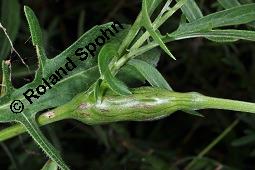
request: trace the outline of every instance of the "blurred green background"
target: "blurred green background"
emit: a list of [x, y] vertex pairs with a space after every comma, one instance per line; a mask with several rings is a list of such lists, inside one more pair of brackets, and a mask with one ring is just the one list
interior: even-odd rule
[[[195, 117], [182, 112], [177, 112], [168, 118], [151, 122], [123, 122], [100, 126], [89, 126], [70, 120], [59, 122], [42, 128], [44, 132], [56, 147], [60, 149], [68, 165], [77, 170], [117, 170], [121, 169], [126, 170], [134, 169], [149, 170], [158, 170], [183, 169], [187, 163], [220, 134], [227, 127], [236, 119], [240, 119], [240, 123], [203, 158], [197, 162], [195, 169], [237, 169], [250, 170], [255, 169], [255, 117], [249, 115], [227, 111], [204, 110], [200, 112], [206, 117]], [[178, 61], [174, 61], [162, 53], [158, 68], [175, 91], [185, 92], [190, 91], [196, 91], [210, 96], [228, 98], [255, 102], [255, 42], [240, 41], [233, 44], [229, 43], [221, 43], [217, 44], [204, 39], [196, 39], [184, 40], [171, 43], [169, 44]], [[27, 23], [24, 16], [23, 9], [24, 4], [30, 6], [35, 12], [43, 29], [46, 51], [49, 57], [54, 57], [74, 42], [84, 32], [97, 24], [102, 24], [113, 20], [117, 20], [123, 23], [132, 24], [141, 8], [141, 2], [136, 0], [96, 0], [92, 1], [78, 0], [73, 1], [69, 0], [20, 0], [16, 6], [8, 6], [7, 0], [0, 0], [1, 10], [0, 20], [7, 30], [13, 32], [14, 46], [33, 71], [37, 68], [37, 61], [35, 49], [32, 45]], [[0, 149], [0, 169], [36, 170], [41, 168], [47, 159], [41, 151], [26, 133], [2, 143]], [[12, 80], [15, 87], [19, 87], [33, 80], [33, 74], [27, 72], [17, 55], [8, 51], [0, 58], [11, 59], [12, 65]], [[196, 0], [205, 15], [222, 9], [216, 0]], [[168, 32], [177, 28], [180, 16], [176, 15], [161, 27], [162, 32]], [[5, 40], [2, 30], [0, 30], [0, 50], [4, 46]], [[9, 126], [8, 124], [0, 124], [0, 129]], [[244, 2], [253, 2], [250, 0], [245, 0]]]

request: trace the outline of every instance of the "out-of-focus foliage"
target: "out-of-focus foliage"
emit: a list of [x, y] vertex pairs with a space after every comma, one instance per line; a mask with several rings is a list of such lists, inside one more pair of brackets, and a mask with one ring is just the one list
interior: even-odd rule
[[[14, 41], [17, 35], [20, 25], [20, 6], [18, 2], [18, 0], [2, 0], [1, 3], [1, 17], [0, 15], [1, 20], [0, 21], [5, 28], [7, 33], [8, 34], [11, 41]], [[0, 40], [1, 44], [0, 51], [0, 60], [2, 63], [2, 60], [7, 58], [9, 56], [6, 56], [10, 53], [11, 47], [9, 43], [9, 41], [3, 31], [2, 29], [0, 32]]]
[[[214, 169], [224, 167], [221, 169], [253, 169], [255, 156], [254, 129], [255, 119], [251, 117], [245, 117], [242, 113], [236, 116], [212, 110], [203, 112], [207, 118], [191, 117], [181, 112], [163, 120], [152, 122], [130, 122], [91, 127], [72, 121], [60, 122], [49, 127], [42, 128], [54, 144], [60, 148], [69, 164], [75, 169], [154, 169], [183, 169], [191, 159], [191, 157], [195, 156], [215, 138], [235, 119], [239, 116], [241, 121], [234, 130], [202, 159], [198, 159], [195, 169]], [[174, 62], [163, 56], [157, 67], [176, 91], [198, 91], [208, 95], [244, 100], [255, 101], [255, 78], [255, 44], [243, 41], [238, 42], [234, 44], [230, 43], [218, 44], [199, 38], [189, 40], [182, 40], [170, 44], [171, 50], [179, 60]], [[43, 28], [47, 56], [54, 57], [75, 41], [81, 33], [81, 30], [85, 31], [97, 24], [101, 24], [115, 19], [127, 23], [132, 23], [137, 15], [141, 8], [139, 1], [118, 0], [78, 1], [59, 0], [53, 1], [47, 0], [23, 1], [18, 5], [12, 6], [10, 11], [5, 3], [16, 3], [13, 1], [3, 0], [1, 6], [1, 23], [11, 22], [11, 27], [6, 27], [9, 35], [14, 39], [16, 33], [15, 47], [33, 70], [37, 67], [37, 59], [32, 44], [24, 16], [18, 13], [21, 6], [27, 5], [34, 9]], [[41, 169], [47, 160], [42, 158], [41, 152], [27, 135], [21, 135], [20, 137], [6, 141], [0, 146], [0, 167], [4, 169]], [[208, 1], [196, 0], [204, 15], [225, 8], [229, 8], [233, 5], [255, 2], [251, 0], [227, 3], [231, 0]], [[27, 72], [25, 67], [21, 65], [17, 55], [11, 54], [13, 61], [14, 86], [19, 87], [26, 83], [33, 78], [33, 74]], [[172, 19], [163, 25], [162, 32], [169, 32], [177, 27], [178, 20], [176, 15], [176, 20]], [[0, 53], [2, 54], [2, 42], [8, 44], [1, 31], [0, 39], [1, 49]], [[239, 26], [253, 30], [253, 23]], [[9, 56], [10, 48], [2, 56]], [[199, 11], [193, 17], [202, 17]], [[9, 21], [2, 22], [2, 17]], [[189, 22], [195, 18], [187, 18]]]

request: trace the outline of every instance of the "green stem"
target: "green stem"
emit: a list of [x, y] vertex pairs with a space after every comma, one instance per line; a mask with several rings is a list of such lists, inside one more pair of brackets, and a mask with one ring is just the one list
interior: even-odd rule
[[[147, 44], [142, 47], [132, 50], [127, 54], [123, 55], [117, 62], [115, 62], [111, 70], [113, 74], [116, 74], [121, 67], [127, 62], [131, 59], [136, 57], [156, 47], [160, 45], [159, 44], [153, 41], [153, 42]], [[164, 42], [170, 42], [175, 40], [179, 40], [173, 37], [165, 36], [163, 39]], [[179, 38], [182, 39], [182, 37]], [[145, 35], [144, 33], [143, 35]]]
[[[163, 16], [156, 19], [153, 23], [153, 27], [154, 29], [158, 29], [162, 24], [166, 22], [166, 20], [170, 17], [179, 9], [184, 5], [187, 0], [181, 0], [175, 4], [174, 7], [170, 8]], [[146, 31], [136, 42], [130, 49], [131, 51], [136, 49], [142, 46], [143, 43], [148, 39], [150, 35], [148, 31]]]
[[[97, 102], [91, 101], [91, 99], [87, 93], [83, 93], [75, 97], [73, 100], [66, 104], [53, 110], [40, 115], [38, 119], [39, 125], [44, 125], [65, 119], [75, 119], [84, 123], [92, 125], [122, 121], [139, 121], [154, 120], [168, 116], [178, 110], [189, 110], [212, 109], [218, 109], [255, 113], [255, 103], [245, 102], [226, 99], [221, 99], [212, 97], [208, 97], [195, 92], [185, 93], [180, 93], [152, 87], [143, 87], [143, 88], [132, 89], [133, 94], [125, 96], [119, 96], [115, 94], [107, 93], [103, 98], [101, 102]], [[19, 125], [16, 125], [0, 131], [0, 142], [22, 133], [25, 131], [23, 127]]]
[[199, 153], [197, 157], [186, 166], [185, 169], [188, 170], [198, 161], [198, 159], [202, 158], [206, 154], [217, 144], [230, 132], [231, 132], [234, 127], [239, 123], [239, 120], [236, 120], [229, 126], [216, 138], [205, 148]]
[[120, 55], [122, 55], [125, 50], [126, 50], [133, 40], [137, 34], [141, 27], [140, 24], [142, 17], [142, 16], [140, 12], [137, 18], [134, 23], [130, 29], [130, 30], [125, 38], [122, 42], [119, 48], [118, 53]]
[[[159, 45], [156, 43], [151, 43], [145, 46], [145, 48], [140, 48], [145, 41], [149, 38], [150, 35], [147, 30], [132, 46], [129, 53], [124, 55], [116, 62], [114, 64], [111, 70], [115, 75], [121, 67], [127, 62], [131, 59], [155, 47]], [[133, 39], [134, 39], [138, 32], [141, 27], [140, 24], [142, 17], [141, 13], [140, 13], [134, 24], [131, 28], [128, 34], [121, 45], [118, 51], [118, 54], [121, 55], [125, 49], [127, 49]], [[153, 23], [153, 29], [157, 29], [170, 17], [180, 8], [185, 4], [186, 0], [182, 0], [178, 2], [177, 2], [175, 6], [174, 7], [170, 9], [161, 17], [157, 17], [155, 21]], [[156, 9], [152, 6], [153, 9], [151, 9], [150, 14]], [[168, 41], [170, 41], [169, 39], [168, 37]]]
[[[220, 109], [225, 110], [238, 111], [242, 112], [255, 113], [255, 104], [253, 103], [246, 102], [234, 100], [225, 99], [210, 97], [205, 96], [203, 97], [206, 102], [203, 103], [203, 108], [208, 109]], [[200, 109], [202, 109], [201, 107]]]
[[[63, 105], [63, 107], [60, 107], [50, 111], [46, 112], [42, 114], [38, 117], [37, 121], [40, 126], [46, 125], [51, 123], [70, 118], [72, 112], [70, 105], [66, 104], [67, 105]], [[17, 123], [17, 124], [11, 126], [0, 131], [0, 142], [6, 140], [23, 133], [27, 131], [26, 130], [21, 124]]]
[[[121, 56], [124, 52], [129, 46], [132, 42], [138, 33], [141, 27], [142, 13], [140, 12], [134, 23], [130, 29], [130, 30], [126, 37], [125, 38], [122, 42], [118, 50], [118, 54]], [[150, 8], [149, 6], [149, 14], [151, 15], [153, 12], [161, 2], [163, 0], [158, 0], [156, 1], [150, 1], [153, 2], [149, 4]]]

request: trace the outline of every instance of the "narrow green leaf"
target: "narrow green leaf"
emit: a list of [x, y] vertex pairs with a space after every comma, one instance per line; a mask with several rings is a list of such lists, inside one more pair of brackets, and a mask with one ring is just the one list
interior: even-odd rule
[[41, 29], [38, 21], [37, 18], [34, 13], [33, 10], [26, 6], [24, 6], [24, 10], [27, 21], [28, 21], [29, 27], [31, 34], [32, 42], [36, 49], [37, 54], [39, 63], [39, 68], [36, 74], [37, 74], [36, 78], [40, 80], [41, 80], [42, 76], [43, 78], [45, 74], [44, 68], [47, 61], [47, 57], [44, 49], [43, 40], [42, 36], [43, 37]]
[[[20, 6], [18, 2], [18, 0], [2, 0], [1, 3], [2, 1], [1, 7], [2, 5], [1, 14], [1, 19], [0, 21], [5, 28], [6, 28], [6, 32], [7, 32], [12, 42], [14, 41], [17, 35], [20, 24]], [[3, 31], [3, 30], [0, 29], [0, 43], [1, 41], [0, 50], [0, 61], [4, 60], [7, 56], [10, 51], [11, 47], [8, 40]]]
[[164, 88], [169, 90], [173, 90], [172, 89], [167, 82], [163, 77], [158, 71], [158, 70], [151, 65], [141, 60], [135, 59], [128, 61], [128, 64], [134, 66], [144, 77], [152, 86], [157, 87]]
[[28, 22], [31, 35], [33, 45], [35, 46], [38, 45], [38, 46], [42, 46], [43, 42], [42, 36], [42, 32], [38, 21], [34, 13], [31, 8], [27, 7], [29, 6], [24, 6], [24, 10], [25, 14], [26, 17]]
[[[126, 64], [128, 65], [125, 65], [121, 68], [116, 76], [117, 76], [117, 78], [129, 85], [132, 86], [136, 86], [140, 84], [141, 82], [144, 83], [145, 83], [145, 79], [141, 74], [140, 72], [136, 70], [133, 66]], [[154, 67], [157, 66], [158, 63], [160, 58], [161, 52], [162, 51], [158, 48], [155, 48], [142, 54], [136, 57], [136, 59], [139, 59], [146, 62]]]
[[103, 90], [104, 89], [100, 88], [102, 83], [102, 80], [100, 79], [98, 79], [95, 83], [93, 91], [94, 93], [93, 92], [94, 97], [93, 95], [95, 101], [99, 100], [100, 102], [103, 95]]
[[[241, 6], [241, 3], [237, 0], [218, 0], [218, 1], [223, 8], [227, 9], [239, 6]], [[246, 24], [249, 26], [255, 28], [255, 21], [252, 22]]]
[[160, 59], [160, 57], [162, 53], [162, 52], [159, 48], [155, 48], [153, 49], [148, 51], [136, 57], [136, 59], [138, 59], [144, 61], [149, 64], [155, 66], [153, 67], [157, 66], [158, 63]]
[[148, 11], [147, 0], [143, 0], [142, 11], [143, 21], [142, 19], [143, 25], [152, 37], [160, 46], [169, 56], [175, 60], [176, 60], [175, 58], [166, 46], [158, 34], [154, 29], [152, 24], [150, 18]]
[[[194, 1], [196, 0], [187, 0], [185, 4], [181, 7], [181, 9], [184, 14], [189, 22], [191, 22], [198, 19], [203, 17], [202, 11], [199, 8], [196, 2]], [[177, 2], [181, 0], [176, 0]]]
[[255, 20], [255, 3], [251, 3], [253, 4], [248, 4], [236, 7], [211, 14], [196, 20], [190, 23], [184, 24], [183, 24], [175, 31], [181, 33], [189, 32], [208, 31], [214, 28], [234, 25], [245, 24]]
[[112, 60], [117, 54], [118, 44], [113, 43], [109, 43], [104, 46], [99, 53], [98, 60], [98, 65], [101, 76], [102, 79], [106, 80], [106, 81], [111, 89], [115, 92], [121, 95], [124, 95], [131, 94], [131, 93], [128, 88], [124, 83], [113, 76], [109, 68], [109, 65]]
[[232, 8], [238, 6], [240, 6], [241, 5], [239, 1], [237, 0], [218, 0], [218, 1], [220, 4], [221, 5], [226, 9]]
[[160, 16], [161, 18], [163, 14], [170, 9], [170, 7], [172, 0], [167, 0], [165, 4], [161, 10], [160, 15], [159, 13], [158, 19]]
[[208, 36], [210, 37], [204, 37], [207, 39], [211, 41], [213, 41], [219, 43], [229, 43], [238, 41], [240, 39], [227, 37], [222, 37], [210, 36], [212, 37]]
[[100, 78], [99, 81], [98, 79], [95, 83], [95, 86], [93, 92], [94, 90], [94, 98], [97, 100], [98, 97], [100, 92], [99, 93], [100, 89], [100, 85], [102, 81]]
[[[130, 29], [128, 33], [120, 45], [120, 46], [118, 50], [118, 54], [120, 54], [120, 55], [126, 50], [137, 35], [141, 27], [142, 18], [142, 14], [141, 11], [133, 24]], [[149, 7], [149, 14], [151, 15], [158, 6], [163, 0], [150, 0], [148, 5]]]
[[213, 41], [220, 42], [231, 42], [239, 40], [244, 40], [255, 41], [255, 31], [239, 30], [231, 29], [227, 29], [229, 30], [215, 30], [200, 32], [189, 32], [177, 34], [170, 34], [169, 33], [168, 38], [164, 38], [164, 41], [168, 41], [171, 39], [177, 40], [191, 38], [199, 37], [203, 37], [209, 39]]
[[126, 84], [130, 86], [136, 86], [142, 84], [140, 83], [145, 83], [145, 78], [132, 66], [128, 64], [125, 64], [120, 70], [117, 74], [116, 77], [120, 80], [124, 82]]

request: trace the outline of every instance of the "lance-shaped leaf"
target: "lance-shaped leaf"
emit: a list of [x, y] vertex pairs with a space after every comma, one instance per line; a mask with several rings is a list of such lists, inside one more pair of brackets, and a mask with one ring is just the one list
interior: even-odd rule
[[169, 42], [175, 40], [198, 37], [204, 37], [210, 40], [218, 42], [231, 42], [236, 41], [240, 39], [254, 41], [254, 31], [241, 30], [229, 29], [224, 30], [216, 29], [214, 31], [214, 28], [233, 25], [240, 24], [245, 24], [255, 20], [255, 3], [249, 4], [236, 7], [211, 14], [196, 20], [190, 23], [183, 24], [175, 31], [173, 33], [169, 34], [163, 38], [163, 42]]
[[[189, 22], [191, 22], [200, 18], [203, 17], [202, 11], [199, 8], [195, 0], [187, 0], [185, 4], [181, 7], [181, 9], [183, 13]], [[181, 0], [175, 0], [178, 2]]]
[[170, 6], [172, 2], [172, 0], [167, 0], [167, 1], [161, 10], [161, 11], [158, 17], [162, 17], [163, 14], [170, 9]]
[[98, 57], [98, 63], [99, 69], [101, 76], [101, 78], [105, 80], [108, 84], [111, 89], [115, 92], [121, 95], [124, 95], [131, 94], [131, 93], [128, 88], [123, 82], [119, 80], [115, 77], [112, 74], [109, 67], [110, 63], [115, 56], [117, 55], [118, 45], [119, 44], [113, 43], [108, 43], [110, 44], [106, 44], [101, 50]]
[[[237, 0], [218, 0], [218, 1], [223, 8], [227, 9], [239, 6], [241, 6], [241, 3]], [[247, 24], [247, 25], [252, 27], [255, 28], [255, 21], [248, 23]]]
[[47, 61], [47, 59], [43, 44], [43, 38], [41, 29], [38, 21], [34, 13], [29, 7], [25, 6], [24, 9], [25, 14], [29, 25], [29, 27], [31, 34], [32, 42], [36, 49], [37, 54], [39, 63], [39, 69], [37, 70], [37, 74], [36, 77], [39, 81], [43, 77], [45, 73], [44, 72], [44, 68]]
[[[117, 76], [117, 78], [129, 85], [131, 86], [135, 86], [141, 83], [145, 83], [145, 78], [141, 75], [142, 74], [138, 71], [132, 66], [128, 64], [126, 65], [125, 65], [121, 68], [116, 76]], [[153, 66], [154, 67], [156, 67], [161, 55], [161, 50], [157, 48], [155, 48], [142, 54], [135, 58], [143, 61]]]
[[239, 1], [237, 0], [218, 0], [218, 1], [220, 4], [221, 5], [226, 9], [232, 8], [237, 6], [241, 5]]
[[162, 40], [160, 36], [154, 29], [151, 21], [150, 18], [148, 11], [147, 0], [143, 0], [142, 9], [142, 17], [143, 15], [142, 23], [143, 25], [152, 37], [159, 45], [169, 56], [175, 60], [175, 58], [166, 46]]
[[[126, 37], [125, 37], [120, 45], [118, 52], [120, 54], [122, 54], [123, 51], [127, 49], [130, 44], [133, 39], [134, 41], [134, 39], [138, 33], [141, 27], [142, 17], [142, 13], [140, 12], [136, 20], [130, 29]], [[148, 4], [149, 8], [149, 14], [151, 15], [158, 6], [163, 0], [150, 0]]]
[[255, 3], [251, 3], [253, 4], [248, 4], [232, 8], [218, 12], [211, 14], [186, 24], [182, 24], [175, 32], [176, 33], [195, 32], [202, 31], [208, 31], [218, 27], [229, 26], [234, 25], [245, 24], [255, 20]]
[[239, 30], [232, 29], [228, 29], [226, 30], [214, 30], [199, 32], [201, 31], [195, 32], [187, 32], [178, 34], [169, 34], [168, 37], [165, 37], [164, 40], [165, 41], [178, 40], [190, 38], [201, 37], [203, 37], [213, 41], [220, 42], [231, 42], [239, 40], [244, 40], [255, 41], [255, 31]]
[[141, 60], [135, 59], [131, 60], [127, 63], [129, 64], [137, 69], [151, 85], [155, 87], [166, 88], [164, 89], [172, 90], [172, 89], [167, 82], [159, 72], [158, 70], [151, 65]]

